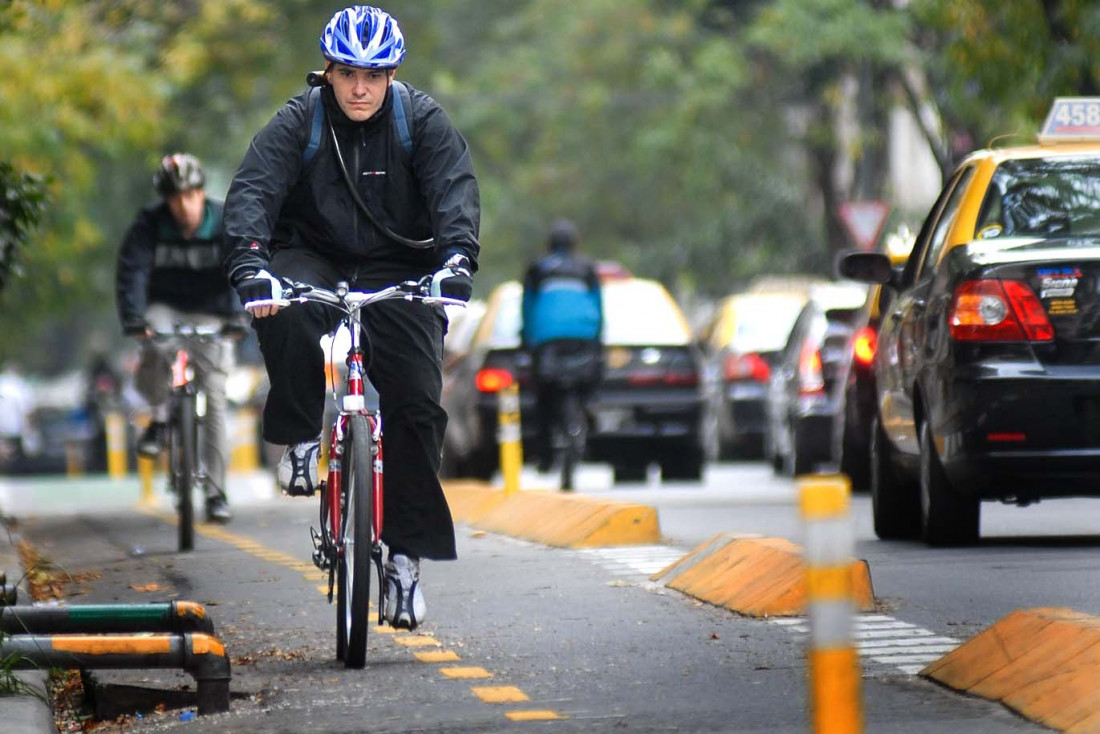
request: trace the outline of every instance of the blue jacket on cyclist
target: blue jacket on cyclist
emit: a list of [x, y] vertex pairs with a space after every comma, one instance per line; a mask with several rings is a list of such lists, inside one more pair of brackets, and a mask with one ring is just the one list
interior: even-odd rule
[[592, 260], [576, 252], [579, 236], [574, 224], [560, 220], [552, 228], [549, 243], [549, 254], [533, 262], [525, 275], [522, 302], [522, 343], [527, 350], [533, 351], [547, 342], [558, 340], [581, 340], [598, 342], [601, 336], [603, 321], [602, 301], [599, 280], [595, 264]]

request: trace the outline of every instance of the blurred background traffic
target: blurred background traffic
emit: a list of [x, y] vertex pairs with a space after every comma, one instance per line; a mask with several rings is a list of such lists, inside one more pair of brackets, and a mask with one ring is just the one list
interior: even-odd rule
[[[578, 4], [547, 0], [395, 0], [385, 5], [401, 22], [411, 50], [400, 77], [441, 100], [470, 143], [483, 191], [482, 258], [472, 308], [454, 316], [448, 337], [444, 400], [451, 417], [443, 462], [447, 475], [489, 477], [496, 470], [495, 393], [509, 381], [527, 384], [528, 357], [519, 348], [519, 278], [556, 217], [569, 217], [582, 230], [585, 252], [601, 260], [606, 304], [607, 377], [592, 406], [589, 460], [609, 463], [618, 482], [642, 479], [654, 466], [665, 479], [698, 479], [710, 461], [763, 458], [786, 474], [842, 464], [858, 487], [865, 485], [873, 385], [868, 384], [881, 287], [832, 282], [836, 255], [849, 248], [885, 251], [901, 265], [930, 206], [963, 155], [1002, 135], [1033, 138], [1054, 96], [1100, 90], [1100, 35], [1084, 32], [1100, 23], [1100, 10], [1085, 3], [959, 0], [595, 0]], [[202, 0], [167, 4], [142, 0], [13, 0], [0, 6], [0, 458], [5, 474], [106, 470], [107, 415], [123, 415], [129, 441], [147, 415], [131, 384], [137, 351], [119, 332], [114, 309], [114, 268], [118, 244], [133, 212], [152, 199], [149, 172], [166, 150], [189, 150], [205, 161], [210, 194], [221, 198], [252, 133], [304, 85], [304, 73], [318, 66], [315, 19], [331, 14], [333, 4], [303, 0]], [[259, 443], [254, 417], [266, 390], [254, 338], [241, 343], [229, 394], [250, 440]]]

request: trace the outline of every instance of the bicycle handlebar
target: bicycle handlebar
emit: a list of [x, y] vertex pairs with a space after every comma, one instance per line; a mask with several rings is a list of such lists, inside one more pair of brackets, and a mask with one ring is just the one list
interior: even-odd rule
[[223, 336], [227, 336], [233, 333], [233, 330], [222, 327], [193, 325], [189, 324], [173, 324], [170, 329], [152, 329], [152, 338], [163, 340], [178, 338], [189, 338], [206, 339]]
[[317, 302], [332, 306], [350, 314], [366, 305], [384, 300], [401, 299], [420, 302], [429, 305], [456, 306], [465, 307], [468, 303], [458, 299], [440, 296], [430, 296], [427, 292], [430, 287], [431, 275], [419, 281], [406, 281], [371, 292], [350, 290], [347, 283], [342, 281], [332, 290], [304, 283], [284, 280], [283, 299], [265, 299], [247, 302], [244, 307], [249, 310], [269, 306], [287, 307], [295, 303]]

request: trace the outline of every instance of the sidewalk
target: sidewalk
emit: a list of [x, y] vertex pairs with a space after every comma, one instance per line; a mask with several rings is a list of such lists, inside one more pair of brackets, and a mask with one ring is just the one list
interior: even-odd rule
[[[0, 728], [7, 734], [58, 734], [48, 701], [46, 683], [48, 676], [47, 671], [29, 671], [16, 674], [36, 693], [12, 695], [0, 695]], [[28, 588], [22, 580], [23, 568], [14, 544], [18, 537], [5, 527], [0, 527], [0, 569], [6, 573], [9, 585], [19, 582], [17, 604], [30, 604], [31, 600]]]
[[[105, 475], [16, 477], [0, 477], [0, 517], [20, 518], [35, 515], [108, 512], [117, 507], [130, 507], [145, 499], [155, 506], [172, 508], [164, 474], [154, 474], [150, 496], [144, 498], [141, 480], [135, 474], [116, 480]], [[0, 730], [5, 734], [58, 734], [46, 692], [47, 671], [30, 671], [17, 674], [38, 694], [0, 695]], [[279, 496], [270, 470], [260, 470], [230, 474], [228, 492], [231, 505], [241, 506], [267, 502]], [[9, 585], [20, 582], [17, 603], [21, 605], [32, 603], [28, 587], [21, 581], [24, 571], [15, 545], [19, 535], [0, 524], [0, 571], [6, 572]]]

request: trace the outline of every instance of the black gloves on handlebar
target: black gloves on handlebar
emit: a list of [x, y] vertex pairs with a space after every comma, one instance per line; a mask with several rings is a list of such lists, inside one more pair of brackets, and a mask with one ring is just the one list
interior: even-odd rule
[[471, 262], [465, 255], [457, 254], [452, 255], [432, 277], [430, 289], [430, 296], [452, 298], [468, 302], [471, 297], [473, 284]]
[[277, 277], [265, 270], [260, 270], [248, 277], [239, 280], [234, 286], [242, 305], [246, 306], [251, 302], [263, 300], [277, 300], [283, 298], [283, 284]]

